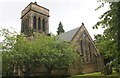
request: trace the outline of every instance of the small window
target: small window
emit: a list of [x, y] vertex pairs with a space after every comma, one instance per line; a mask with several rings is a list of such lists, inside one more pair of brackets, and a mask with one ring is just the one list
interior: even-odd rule
[[83, 33], [83, 37], [86, 38], [86, 33]]

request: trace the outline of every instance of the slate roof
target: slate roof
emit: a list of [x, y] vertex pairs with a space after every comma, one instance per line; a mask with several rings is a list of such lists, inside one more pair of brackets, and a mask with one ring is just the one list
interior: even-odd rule
[[77, 32], [80, 28], [81, 27], [78, 27], [74, 29], [64, 33], [60, 34], [59, 36], [61, 40], [69, 41], [70, 42]]

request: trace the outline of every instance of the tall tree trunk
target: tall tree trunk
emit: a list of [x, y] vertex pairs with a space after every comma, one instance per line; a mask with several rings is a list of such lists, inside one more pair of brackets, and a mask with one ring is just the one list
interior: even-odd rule
[[45, 65], [46, 68], [48, 72], [48, 75], [51, 76], [52, 70], [52, 65]]
[[49, 77], [50, 76], [52, 72], [52, 69], [51, 68], [47, 68], [48, 72]]

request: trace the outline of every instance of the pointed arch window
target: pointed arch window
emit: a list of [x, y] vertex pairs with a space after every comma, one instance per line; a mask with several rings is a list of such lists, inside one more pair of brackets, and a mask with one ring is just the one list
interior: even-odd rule
[[88, 51], [86, 49], [86, 62], [88, 62]]
[[41, 20], [39, 16], [38, 21], [38, 30], [41, 30]]
[[43, 18], [42, 23], [42, 30], [45, 31], [45, 20]]
[[36, 29], [36, 16], [34, 16], [33, 19], [33, 28]]
[[82, 56], [83, 54], [83, 43], [81, 39], [80, 44], [81, 50]]
[[91, 63], [92, 61], [92, 56], [91, 45], [89, 41], [89, 46], [90, 58]]

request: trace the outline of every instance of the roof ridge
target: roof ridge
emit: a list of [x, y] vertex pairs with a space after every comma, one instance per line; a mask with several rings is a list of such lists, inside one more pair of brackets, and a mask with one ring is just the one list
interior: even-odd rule
[[[80, 28], [81, 27], [77, 27], [77, 28], [75, 28], [66, 32], [62, 33], [63, 34], [69, 32], [78, 28]], [[60, 33], [60, 35], [61, 35], [61, 34]]]

